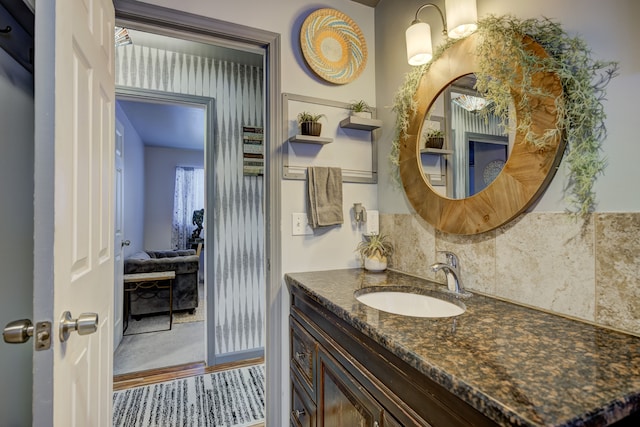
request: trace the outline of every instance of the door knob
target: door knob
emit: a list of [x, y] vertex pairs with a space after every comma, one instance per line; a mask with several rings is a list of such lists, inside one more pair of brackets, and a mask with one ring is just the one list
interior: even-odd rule
[[50, 349], [51, 337], [51, 322], [47, 321], [37, 322], [35, 326], [33, 324], [30, 319], [22, 319], [8, 323], [3, 330], [3, 338], [6, 343], [17, 344], [26, 343], [31, 337], [35, 335], [35, 350], [38, 351]]
[[27, 342], [34, 333], [34, 327], [30, 319], [23, 319], [19, 320], [13, 321], [6, 325], [3, 331], [3, 338], [6, 343], [16, 344], [23, 343]]
[[125, 241], [121, 241], [121, 247], [128, 246], [129, 246], [131, 242], [129, 241], [131, 240], [123, 240]]
[[71, 331], [77, 331], [79, 335], [87, 335], [96, 332], [98, 323], [98, 314], [94, 313], [82, 313], [77, 319], [73, 319], [71, 314], [68, 310], [61, 315], [59, 336], [62, 343], [63, 342], [67, 341]]

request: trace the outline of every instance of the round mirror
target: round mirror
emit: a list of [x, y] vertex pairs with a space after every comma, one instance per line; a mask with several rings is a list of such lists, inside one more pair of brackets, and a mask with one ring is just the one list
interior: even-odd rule
[[[453, 92], [453, 87], [473, 78], [469, 76], [479, 70], [478, 59], [475, 54], [479, 36], [474, 34], [449, 47], [429, 68], [422, 77], [413, 97], [417, 106], [406, 131], [401, 134], [399, 152], [399, 162], [400, 174], [407, 197], [418, 214], [437, 229], [448, 233], [467, 235], [485, 232], [505, 224], [523, 211], [540, 196], [552, 178], [561, 159], [564, 146], [560, 135], [542, 150], [524, 142], [523, 129], [513, 133], [511, 144], [506, 134], [506, 157], [488, 160], [481, 169], [480, 178], [488, 183], [483, 188], [472, 193], [463, 193], [452, 186], [456, 183], [453, 174], [463, 174], [464, 164], [459, 171], [449, 168], [438, 178], [436, 173], [426, 172], [423, 157], [440, 157], [440, 163], [452, 164], [456, 153], [452, 141], [459, 133], [484, 134], [467, 129], [446, 134], [444, 140], [450, 145], [443, 145], [444, 152], [435, 156], [431, 153], [425, 156], [421, 151], [425, 150], [423, 133], [429, 132], [430, 127], [438, 127], [443, 131], [450, 126], [444, 118], [439, 122], [437, 113], [437, 99], [442, 93]], [[557, 109], [552, 99], [561, 94], [562, 88], [558, 76], [550, 73], [537, 73], [531, 81], [532, 92], [551, 93], [553, 97], [537, 97], [529, 131], [540, 133], [555, 126]], [[532, 40], [528, 47], [538, 56], [547, 56], [543, 48]], [[514, 121], [519, 116], [518, 91], [511, 89], [514, 100]], [[468, 152], [457, 156], [467, 158], [471, 156]], [[460, 136], [460, 140], [467, 141], [467, 136]], [[451, 190], [446, 180], [451, 181]], [[474, 135], [468, 135], [473, 141]], [[463, 182], [459, 176], [457, 182]]]

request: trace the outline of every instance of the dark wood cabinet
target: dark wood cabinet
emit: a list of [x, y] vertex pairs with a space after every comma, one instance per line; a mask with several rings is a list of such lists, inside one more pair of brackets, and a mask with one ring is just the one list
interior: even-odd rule
[[334, 359], [322, 350], [320, 350], [318, 359], [319, 367], [318, 399], [319, 405], [317, 414], [320, 426], [346, 426], [359, 427], [382, 426], [383, 409]]
[[291, 426], [332, 427], [339, 426], [374, 427], [426, 426], [430, 427], [493, 426], [497, 424], [442, 387], [414, 369], [377, 342], [366, 336], [310, 297], [297, 287], [291, 287], [290, 327]]
[[316, 427], [316, 406], [311, 398], [302, 386], [297, 378], [292, 371], [291, 376], [292, 391], [291, 392], [291, 425], [298, 427]]
[[308, 393], [312, 395], [312, 390], [315, 374], [315, 361], [317, 357], [317, 343], [313, 337], [296, 321], [290, 321], [291, 352], [291, 368], [297, 372], [302, 379]]
[[315, 389], [314, 391], [317, 351], [317, 343], [305, 329], [297, 322], [291, 319], [290, 326], [290, 347], [291, 359], [290, 366], [291, 388], [291, 425], [298, 427], [316, 427], [316, 420]]
[[387, 413], [383, 414], [383, 425], [386, 427], [403, 427], [402, 424], [401, 424]]
[[318, 333], [309, 323], [304, 322], [304, 327], [293, 315], [290, 319], [291, 355], [290, 369], [291, 387], [291, 425], [298, 427], [346, 426], [351, 427], [370, 427], [401, 426], [391, 415], [387, 413], [376, 399], [330, 354], [337, 349], [328, 343], [323, 346], [314, 338], [308, 330]]

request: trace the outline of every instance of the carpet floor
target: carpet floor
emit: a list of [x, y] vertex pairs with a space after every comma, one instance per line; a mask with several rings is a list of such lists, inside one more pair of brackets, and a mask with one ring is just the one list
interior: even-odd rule
[[257, 365], [185, 378], [147, 386], [137, 387], [113, 393], [113, 427], [155, 427], [190, 426], [213, 427], [240, 427], [251, 426], [264, 421], [265, 413], [265, 379], [264, 364]]
[[205, 361], [205, 330], [204, 325], [206, 306], [204, 298], [204, 283], [199, 283], [199, 304], [193, 315], [186, 311], [177, 311], [173, 317], [173, 328], [169, 330], [169, 318], [168, 313], [141, 317], [139, 321], [130, 318], [125, 335], [114, 354], [114, 361], [113, 374], [117, 375], [196, 362]]
[[205, 314], [204, 302], [202, 302], [195, 310], [193, 314], [190, 314], [189, 311], [183, 311], [174, 313], [173, 323], [187, 323], [191, 322], [204, 321], [205, 317], [204, 312]]
[[[113, 374], [116, 375], [195, 362], [205, 361], [205, 333], [204, 322], [195, 322], [174, 324], [171, 330], [136, 334], [124, 336], [114, 354]], [[157, 322], [168, 328], [168, 316], [158, 316]], [[136, 320], [130, 320], [130, 328], [135, 324]], [[125, 333], [130, 333], [129, 328]]]

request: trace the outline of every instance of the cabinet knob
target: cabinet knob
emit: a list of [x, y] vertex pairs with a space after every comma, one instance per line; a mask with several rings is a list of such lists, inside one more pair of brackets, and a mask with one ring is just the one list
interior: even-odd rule
[[310, 353], [304, 352], [295, 352], [295, 357], [300, 360], [302, 360], [306, 358], [309, 354]]
[[301, 409], [299, 410], [295, 409], [297, 410], [292, 411], [293, 415], [298, 419], [301, 417], [306, 415], [306, 413], [305, 409]]

